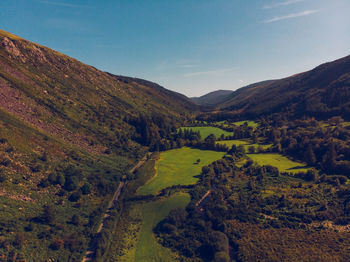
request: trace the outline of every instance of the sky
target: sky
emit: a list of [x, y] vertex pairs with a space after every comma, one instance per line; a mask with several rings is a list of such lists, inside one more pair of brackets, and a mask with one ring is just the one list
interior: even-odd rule
[[158, 83], [167, 88], [191, 96], [199, 96], [218, 89], [233, 90], [257, 82], [270, 79], [278, 79], [309, 70], [324, 62], [332, 61], [350, 54], [350, 0], [118, 0], [0, 0], [0, 29], [13, 33], [31, 41], [47, 46], [97, 68], [115, 74], [142, 78]]

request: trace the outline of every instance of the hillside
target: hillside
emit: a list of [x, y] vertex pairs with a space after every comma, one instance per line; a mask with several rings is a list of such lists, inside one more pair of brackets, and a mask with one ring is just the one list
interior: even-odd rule
[[100, 138], [102, 132], [114, 137], [116, 130], [122, 137], [130, 127], [123, 119], [134, 117], [140, 114], [151, 115], [159, 115], [173, 121], [196, 109], [195, 105], [186, 97], [174, 92], [165, 89], [156, 84], [143, 80], [111, 75], [50, 49], [30, 42], [0, 30], [0, 75], [1, 95], [0, 107], [30, 124], [53, 135], [88, 148], [87, 140]]
[[165, 135], [168, 130], [177, 128], [187, 117], [196, 112], [198, 106], [182, 95], [145, 80], [113, 75], [99, 70], [53, 50], [0, 30], [0, 203], [0, 261], [46, 261], [52, 258], [62, 261], [79, 261], [86, 250], [110, 199], [122, 179], [129, 178], [128, 170], [144, 155], [148, 148]]
[[300, 117], [304, 115], [325, 118], [336, 115], [340, 115], [348, 119], [350, 111], [350, 55], [341, 59], [321, 65], [310, 71], [298, 74], [284, 79], [260, 83], [240, 89], [234, 92], [231, 99], [220, 104], [219, 107], [222, 111], [252, 117], [280, 112], [286, 112], [296, 117]]
[[193, 97], [190, 99], [200, 105], [215, 105], [220, 104], [226, 101], [230, 96], [233, 92], [234, 91], [228, 90], [217, 90], [204, 95], [199, 97]]

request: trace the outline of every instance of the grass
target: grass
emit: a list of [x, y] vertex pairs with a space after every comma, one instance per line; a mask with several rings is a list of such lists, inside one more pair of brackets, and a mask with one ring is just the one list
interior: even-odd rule
[[223, 144], [230, 148], [234, 145], [239, 146], [239, 145], [243, 145], [247, 153], [249, 147], [252, 146], [254, 146], [256, 150], [259, 146], [262, 147], [264, 149], [270, 148], [271, 144], [253, 144], [249, 141], [245, 140], [226, 140], [224, 141], [219, 141], [215, 143], [219, 144]]
[[237, 126], [241, 126], [244, 125], [245, 122], [247, 122], [248, 126], [251, 127], [255, 128], [259, 126], [259, 124], [254, 121], [244, 120], [246, 121], [240, 121], [231, 123]]
[[[157, 162], [155, 168], [155, 176], [145, 185], [139, 188], [138, 193], [140, 195], [151, 194], [155, 194], [161, 189], [175, 185], [188, 185], [196, 183], [197, 179], [195, 176], [199, 175], [203, 166], [205, 166], [222, 157], [226, 153], [207, 150], [202, 150], [183, 147], [184, 148], [175, 149], [163, 152], [160, 154], [160, 158]], [[196, 163], [197, 159], [200, 159], [200, 163]]]
[[157, 223], [163, 219], [168, 215], [171, 210], [178, 208], [184, 208], [188, 204], [190, 200], [190, 195], [183, 193], [179, 193], [169, 198], [164, 200], [160, 200], [144, 204], [142, 211], [142, 222], [143, 220], [141, 231], [139, 235], [139, 240], [136, 247], [135, 256], [134, 262], [147, 262], [152, 261], [156, 262], [159, 261], [166, 262], [175, 261], [174, 256], [170, 250], [164, 247], [158, 243], [153, 233], [153, 229], [157, 224]]
[[215, 127], [207, 126], [209, 127], [182, 127], [181, 130], [190, 129], [193, 131], [197, 132], [199, 131], [201, 135], [201, 138], [204, 139], [209, 136], [209, 135], [214, 134], [216, 138], [219, 138], [222, 134], [226, 136], [230, 136], [234, 134], [232, 132], [228, 132], [219, 128]]
[[260, 165], [270, 165], [278, 168], [280, 172], [292, 172], [290, 173], [306, 172], [309, 168], [304, 164], [293, 161], [279, 154], [273, 153], [266, 153], [262, 154], [248, 154], [249, 158], [256, 162]]

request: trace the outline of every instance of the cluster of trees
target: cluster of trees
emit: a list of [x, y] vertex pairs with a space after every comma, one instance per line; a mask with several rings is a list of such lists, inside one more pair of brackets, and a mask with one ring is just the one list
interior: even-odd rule
[[[306, 163], [311, 166], [314, 166], [327, 174], [333, 174], [346, 175], [350, 173], [350, 145], [347, 144], [350, 139], [350, 130], [340, 125], [332, 126], [327, 126], [313, 119], [305, 119], [279, 123], [278, 121], [270, 121], [271, 125], [269, 128], [265, 128], [265, 133], [267, 137], [274, 145], [274, 150], [290, 156]], [[334, 118], [329, 121], [330, 124], [337, 120]]]
[[[203, 168], [200, 181], [191, 191], [192, 200], [185, 210], [176, 210], [171, 212], [167, 218], [157, 225], [155, 231], [161, 239], [163, 245], [175, 249], [183, 255], [192, 258], [197, 257], [207, 261], [230, 261], [230, 257], [225, 246], [229, 245], [233, 251], [237, 251], [238, 245], [237, 236], [231, 234], [228, 227], [229, 221], [235, 220], [246, 223], [261, 225], [265, 228], [271, 227], [276, 229], [285, 228], [300, 230], [306, 229], [313, 222], [318, 222], [328, 220], [332, 221], [336, 224], [345, 224], [350, 223], [350, 188], [345, 184], [346, 178], [339, 176], [318, 176], [314, 169], [304, 173], [296, 174], [293, 179], [287, 172], [281, 174], [277, 168], [270, 166], [260, 166], [248, 160], [244, 166], [238, 168], [234, 163], [234, 159], [226, 157]], [[239, 158], [245, 153], [237, 147], [230, 150]], [[198, 201], [210, 188], [211, 192], [207, 198], [198, 205]], [[275, 188], [276, 192], [286, 192], [266, 195], [267, 188]], [[321, 197], [325, 201], [315, 202], [310, 195]], [[342, 181], [336, 187], [329, 181]], [[214, 242], [220, 243], [220, 249]], [[285, 191], [286, 186], [291, 189]], [[303, 199], [302, 205], [299, 199]]]

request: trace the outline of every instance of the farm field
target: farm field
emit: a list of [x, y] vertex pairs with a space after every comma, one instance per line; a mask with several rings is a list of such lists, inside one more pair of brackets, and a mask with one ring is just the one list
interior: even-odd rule
[[[163, 152], [161, 152], [160, 157], [156, 164], [155, 171], [156, 173], [154, 177], [143, 186], [139, 188], [138, 193], [139, 195], [154, 194], [164, 188], [174, 185], [188, 185], [196, 183], [197, 179], [195, 176], [199, 175], [203, 166], [205, 166], [223, 157], [225, 153], [207, 150], [202, 150], [183, 147], [184, 148], [175, 149]], [[200, 159], [200, 163], [196, 163], [197, 159]]]
[[281, 171], [279, 172], [289, 172], [293, 173], [304, 172], [308, 170], [310, 168], [307, 168], [305, 164], [299, 163], [291, 160], [286, 157], [279, 154], [273, 153], [264, 153], [262, 154], [248, 154], [248, 157], [259, 164], [260, 165], [270, 165], [276, 167]]
[[244, 125], [245, 122], [247, 122], [247, 124], [250, 128], [251, 127], [255, 128], [259, 126], [259, 124], [254, 121], [247, 120], [243, 121], [231, 122], [230, 121], [228, 125], [225, 120], [223, 121], [219, 121], [214, 123], [217, 124], [222, 125], [226, 127], [230, 127], [232, 125], [240, 126]]
[[237, 126], [245, 125], [243, 124], [246, 122], [247, 122], [248, 126], [251, 127], [255, 128], [259, 126], [259, 124], [254, 121], [247, 120], [247, 121], [241, 121], [231, 123]]
[[168, 262], [175, 261], [172, 254], [171, 250], [164, 247], [159, 244], [156, 239], [153, 232], [153, 228], [157, 225], [157, 223], [163, 219], [168, 215], [171, 210], [178, 208], [185, 208], [190, 200], [190, 196], [185, 193], [178, 193], [165, 200], [160, 200], [147, 203], [143, 205], [142, 210], [142, 224], [138, 242], [136, 246], [135, 257], [134, 262], [140, 262], [159, 261]]
[[229, 148], [230, 148], [234, 145], [239, 146], [239, 145], [243, 145], [247, 153], [249, 147], [252, 146], [254, 146], [256, 150], [260, 145], [263, 149], [266, 149], [270, 147], [272, 145], [270, 144], [251, 144], [251, 142], [250, 141], [242, 140], [227, 140], [223, 141], [218, 141], [215, 143], [225, 145]]
[[201, 138], [204, 139], [210, 135], [210, 134], [214, 134], [216, 138], [219, 138], [222, 134], [226, 136], [234, 135], [233, 134], [232, 132], [228, 132], [219, 128], [215, 127], [208, 126], [206, 127], [181, 127], [182, 130], [189, 129], [190, 129], [193, 131], [197, 132], [199, 131], [201, 135]]

